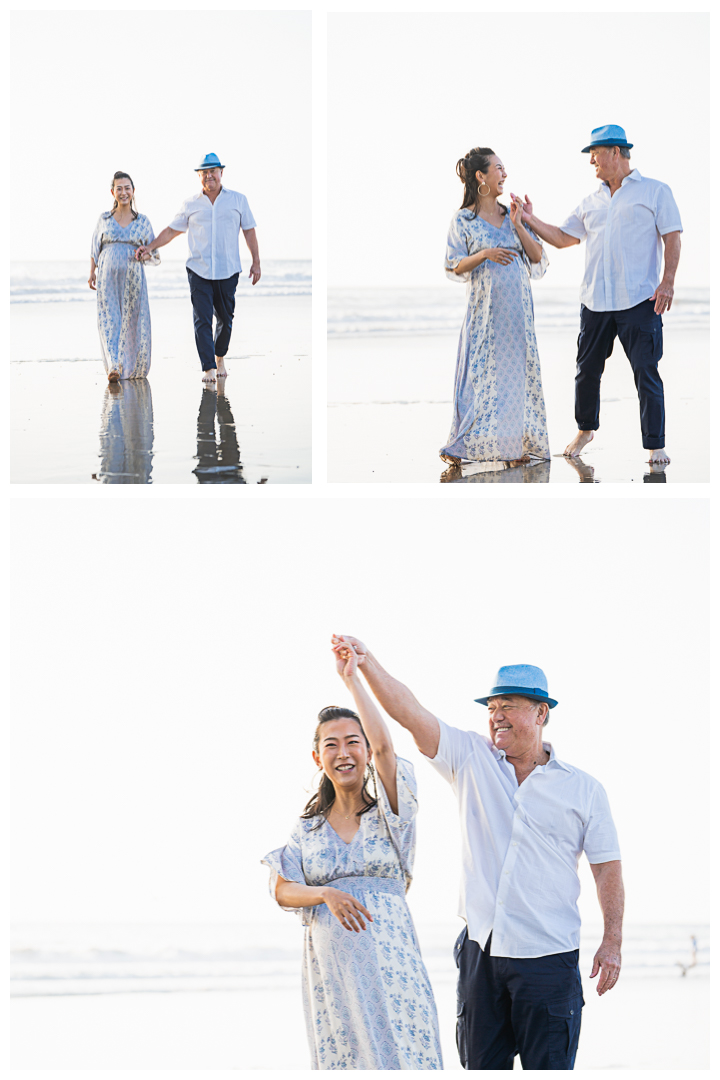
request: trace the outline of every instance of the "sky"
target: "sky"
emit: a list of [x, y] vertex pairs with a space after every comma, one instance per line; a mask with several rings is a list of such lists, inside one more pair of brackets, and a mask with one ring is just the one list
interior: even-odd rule
[[[581, 153], [595, 127], [612, 122], [625, 128], [632, 149], [631, 164], [644, 175], [670, 184], [685, 228], [676, 287], [709, 285], [709, 227], [703, 192], [712, 188], [709, 172], [709, 17], [708, 13], [612, 12], [503, 12], [378, 14], [330, 14], [328, 21], [329, 286], [334, 287], [443, 285], [442, 261], [449, 222], [462, 201], [462, 186], [454, 171], [457, 160], [474, 146], [489, 146], [499, 155], [509, 175], [505, 191], [529, 196], [540, 219], [558, 225], [598, 185], [587, 155]], [[551, 251], [549, 272], [532, 288], [579, 287], [584, 264], [585, 245]]]
[[[112, 207], [111, 184], [114, 171], [128, 171], [135, 185], [137, 210], [147, 214], [156, 233], [170, 223], [185, 199], [201, 190], [194, 170], [207, 152], [216, 152], [225, 166], [223, 184], [246, 195], [256, 221], [261, 258], [311, 258], [311, 19], [309, 11], [44, 11], [28, 10], [11, 14], [11, 159], [24, 165], [22, 184], [13, 183], [13, 213], [10, 224], [10, 258], [18, 260], [63, 260], [89, 257], [90, 239], [100, 213]], [[183, 261], [187, 256], [185, 238], [176, 238], [166, 257]]]
[[[558, 703], [545, 734], [560, 757], [598, 778], [608, 793], [623, 853], [628, 922], [703, 921], [708, 918], [709, 705], [703, 675], [708, 671], [707, 504], [699, 499], [597, 499], [447, 498], [430, 513], [427, 500], [351, 499], [312, 500], [62, 499], [13, 501], [10, 668], [16, 692], [11, 704], [9, 792], [12, 820], [10, 915], [14, 922], [270, 922], [279, 915], [268, 896], [263, 854], [284, 844], [316, 778], [310, 746], [319, 709], [351, 700], [334, 669], [328, 641], [333, 632], [354, 634], [437, 715], [457, 727], [485, 731], [487, 712], [473, 701], [491, 685], [500, 664], [523, 662], [542, 666]], [[390, 721], [397, 752], [414, 763], [419, 784], [418, 852], [409, 905], [420, 922], [449, 922], [455, 915], [460, 859], [456, 804], [450, 788], [421, 757], [407, 734]], [[582, 860], [581, 914], [592, 924], [600, 920], [586, 859]]]

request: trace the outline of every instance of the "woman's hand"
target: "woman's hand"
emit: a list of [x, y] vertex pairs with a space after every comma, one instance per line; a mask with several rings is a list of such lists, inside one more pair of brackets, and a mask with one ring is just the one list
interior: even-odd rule
[[358, 932], [366, 929], [363, 914], [370, 922], [374, 921], [368, 910], [351, 895], [340, 890], [328, 886], [323, 888], [322, 893], [325, 903], [331, 912], [346, 929]]
[[145, 261], [150, 258], [150, 254], [151, 254], [146, 246], [140, 245], [136, 250], [135, 256], [136, 260], [141, 261]]
[[332, 646], [336, 661], [336, 669], [339, 675], [345, 679], [351, 678], [357, 674], [358, 662], [358, 657], [353, 648], [336, 635], [333, 635]]
[[91, 289], [96, 291], [96, 270], [93, 268], [91, 271], [88, 281], [89, 286]]
[[513, 225], [516, 227], [523, 225], [525, 207], [523, 202], [518, 196], [512, 195], [512, 203], [510, 211], [510, 215]]
[[520, 254], [517, 251], [512, 249], [499, 248], [485, 249], [485, 258], [501, 265], [508, 265], [512, 260]]

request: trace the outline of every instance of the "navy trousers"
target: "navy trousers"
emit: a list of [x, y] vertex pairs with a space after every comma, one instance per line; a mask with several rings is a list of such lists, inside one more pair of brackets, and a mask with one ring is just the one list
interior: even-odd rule
[[654, 301], [646, 300], [631, 308], [619, 311], [593, 312], [582, 304], [575, 385], [575, 418], [579, 430], [597, 430], [599, 426], [600, 398], [600, 384], [606, 360], [612, 353], [614, 340], [618, 336], [631, 365], [639, 398], [643, 447], [647, 449], [662, 449], [665, 444], [665, 421], [663, 384], [658, 371], [658, 365], [663, 353], [662, 317], [654, 312]]
[[[239, 277], [237, 273], [230, 278], [213, 280], [203, 278], [187, 267], [190, 287], [196, 345], [203, 371], [217, 368], [215, 357], [224, 357], [228, 351], [232, 328], [235, 305], [235, 293]], [[212, 327], [213, 313], [216, 319], [216, 328], [214, 336]]]
[[472, 1070], [512, 1070], [515, 1055], [519, 1053], [523, 1070], [573, 1070], [579, 1039], [583, 1001], [577, 950], [535, 958], [494, 957], [490, 955], [491, 934], [484, 949], [468, 937], [466, 927], [456, 942], [454, 954], [458, 970], [457, 1009], [457, 1043], [462, 1068]]

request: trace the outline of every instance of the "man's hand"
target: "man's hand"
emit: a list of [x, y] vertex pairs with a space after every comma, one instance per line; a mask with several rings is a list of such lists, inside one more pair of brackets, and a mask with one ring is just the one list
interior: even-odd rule
[[662, 281], [659, 285], [650, 299], [655, 301], [655, 313], [662, 314], [670, 310], [674, 294], [674, 289], [672, 284]]
[[339, 644], [344, 644], [350, 647], [357, 657], [357, 664], [360, 665], [365, 661], [368, 651], [366, 647], [360, 640], [348, 635], [333, 635], [332, 642], [333, 648]]
[[135, 255], [135, 259], [138, 261], [144, 261], [145, 258], [150, 256], [150, 251], [148, 247], [140, 244], [136, 250]]
[[351, 678], [357, 674], [358, 660], [357, 655], [351, 645], [343, 638], [333, 634], [332, 643], [332, 648], [335, 655], [337, 672], [343, 679], [347, 679]]
[[249, 277], [253, 286], [260, 280], [261, 275], [261, 271], [259, 262], [253, 262], [250, 269], [249, 273]]
[[524, 199], [524, 203], [520, 198], [520, 197], [511, 192], [511, 198], [513, 201], [517, 200], [523, 206], [522, 221], [525, 222], [529, 221], [533, 214], [533, 205], [526, 193]]
[[614, 987], [619, 977], [621, 966], [621, 954], [619, 946], [611, 942], [603, 941], [595, 955], [590, 978], [595, 978], [601, 971], [601, 976], [596, 988], [599, 997]]

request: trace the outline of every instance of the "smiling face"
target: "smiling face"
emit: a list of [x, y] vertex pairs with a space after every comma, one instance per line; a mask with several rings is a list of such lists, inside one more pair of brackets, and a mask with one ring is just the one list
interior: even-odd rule
[[223, 169], [219, 168], [199, 170], [203, 192], [207, 195], [216, 194], [220, 189]]
[[358, 722], [348, 717], [326, 722], [321, 725], [317, 751], [313, 751], [314, 762], [322, 769], [337, 790], [361, 790], [367, 765], [372, 756], [372, 752], [368, 746], [361, 728]]
[[[490, 164], [487, 170], [484, 174], [480, 172], [476, 173], [476, 178], [486, 195], [497, 198], [502, 194], [504, 182], [508, 177], [501, 160], [497, 155], [493, 155], [490, 160]], [[486, 186], [490, 187], [490, 193], [485, 191]]]
[[508, 757], [518, 756], [536, 746], [541, 739], [541, 733], [548, 706], [542, 703], [517, 695], [491, 697], [488, 701], [488, 709], [490, 733], [494, 746], [505, 751]]
[[121, 210], [130, 207], [132, 198], [134, 193], [134, 189], [131, 180], [126, 177], [115, 180], [111, 189], [112, 194], [117, 201], [118, 206]]
[[620, 157], [619, 148], [610, 146], [603, 146], [599, 147], [590, 147], [590, 164], [595, 167], [596, 177], [602, 181], [607, 182], [614, 177], [618, 169], [620, 161], [625, 160]]

